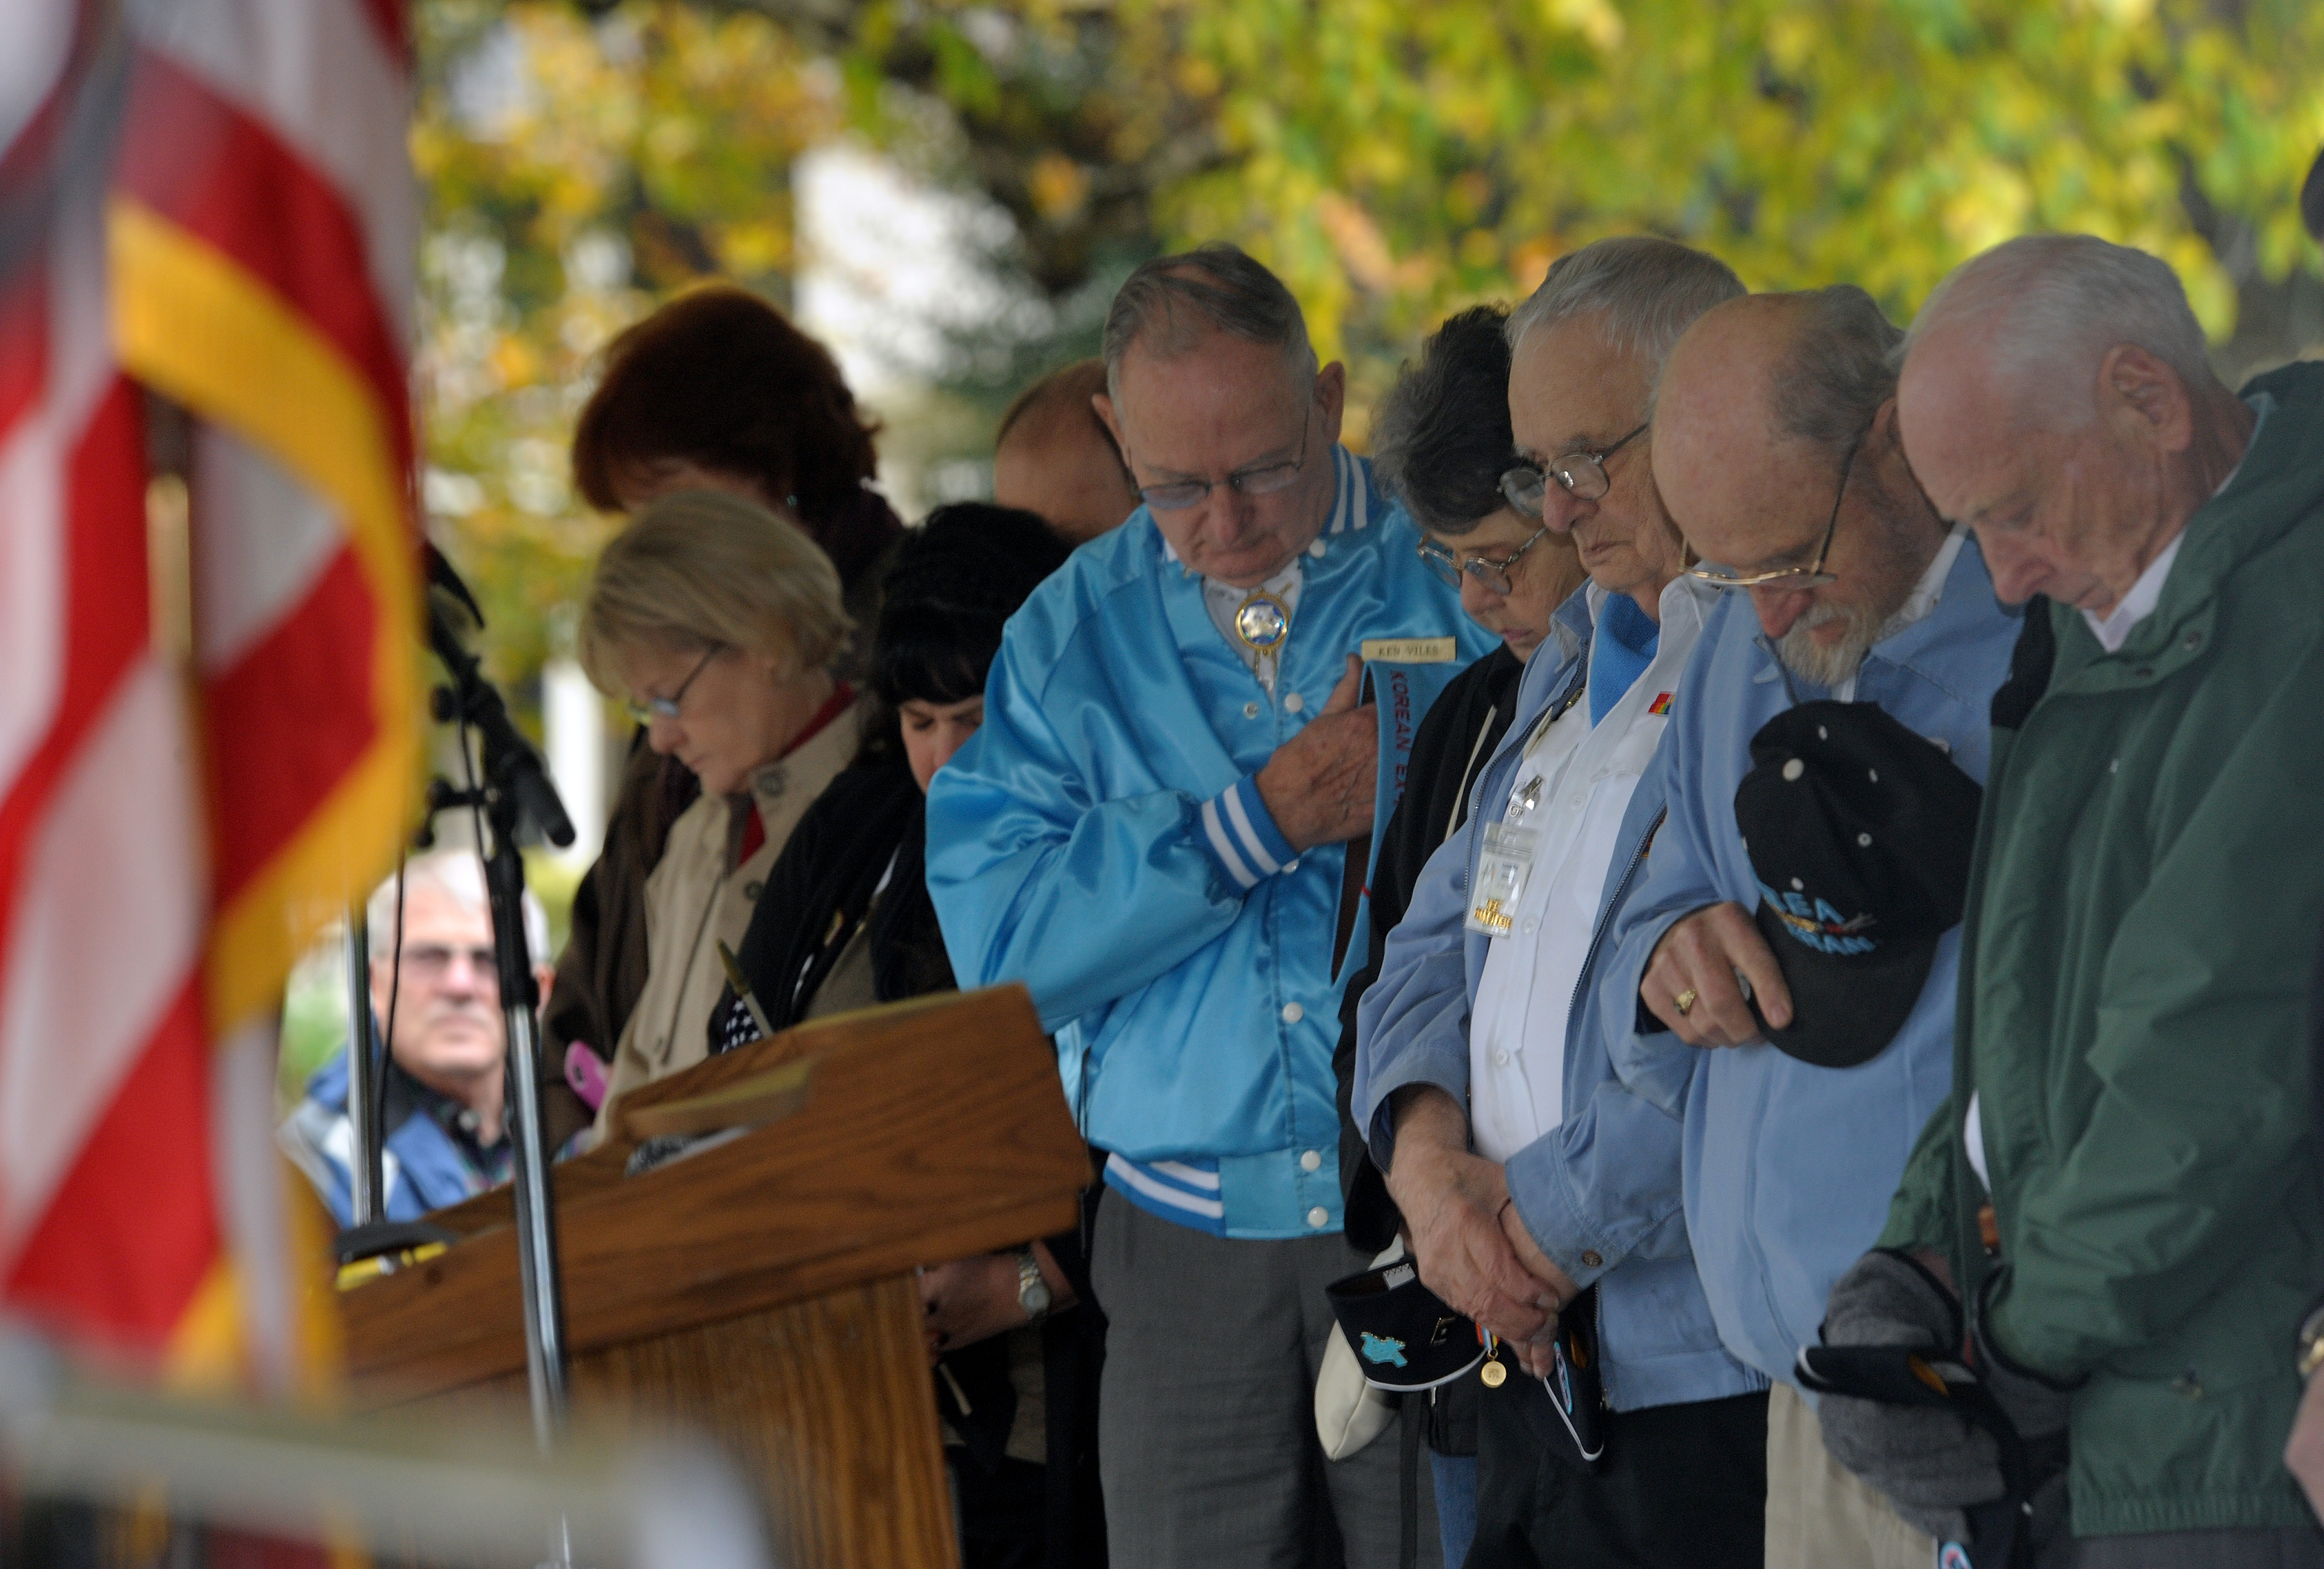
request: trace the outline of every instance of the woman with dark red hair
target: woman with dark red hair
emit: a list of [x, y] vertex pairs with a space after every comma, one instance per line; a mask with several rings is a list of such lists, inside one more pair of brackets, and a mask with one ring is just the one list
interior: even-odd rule
[[582, 411], [573, 440], [576, 485], [593, 506], [606, 512], [633, 512], [656, 496], [677, 488], [711, 488], [738, 493], [795, 522], [830, 556], [851, 598], [902, 528], [883, 499], [865, 487], [876, 469], [875, 425], [864, 420], [830, 353], [764, 300], [738, 288], [712, 287], [684, 294], [617, 337], [607, 351], [603, 378]]
[[[593, 507], [632, 514], [661, 494], [687, 488], [735, 493], [795, 524], [833, 560], [851, 619], [867, 628], [876, 618], [879, 572], [903, 526], [870, 483], [876, 470], [875, 424], [864, 419], [829, 351], [761, 298], [734, 287], [713, 286], [681, 295], [618, 337], [606, 351], [603, 377], [580, 414], [572, 448], [575, 484]], [[609, 1059], [647, 979], [644, 881], [660, 859], [669, 827], [699, 794], [699, 783], [680, 763], [633, 744], [598, 859], [576, 890], [569, 933], [542, 1026], [548, 1084], [568, 1079], [586, 1102], [601, 1080], [572, 1046], [586, 1045], [600, 1064]], [[580, 1107], [552, 1095], [551, 1131], [560, 1134], [587, 1120]]]

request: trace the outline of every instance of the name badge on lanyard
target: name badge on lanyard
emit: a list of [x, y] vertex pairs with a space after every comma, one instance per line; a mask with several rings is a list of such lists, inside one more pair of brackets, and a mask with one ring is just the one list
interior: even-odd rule
[[1531, 869], [1538, 835], [1536, 831], [1498, 821], [1485, 826], [1474, 893], [1465, 925], [1467, 930], [1495, 937], [1508, 936]]
[[[1536, 774], [1513, 797], [1501, 820], [1483, 825], [1477, 876], [1464, 929], [1491, 937], [1508, 937], [1531, 872], [1540, 835], [1525, 824], [1538, 804], [1547, 781], [1545, 774]], [[1583, 688], [1578, 682], [1572, 692], [1545, 715], [1524, 748], [1529, 756], [1554, 723], [1573, 706]]]

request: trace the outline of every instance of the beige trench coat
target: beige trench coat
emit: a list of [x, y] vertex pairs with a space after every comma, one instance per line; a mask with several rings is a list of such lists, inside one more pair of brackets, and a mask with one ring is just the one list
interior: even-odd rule
[[[644, 987], [621, 1035], [595, 1136], [603, 1139], [618, 1098], [628, 1090], [706, 1060], [709, 1018], [726, 982], [716, 945], [738, 949], [768, 874], [807, 808], [855, 757], [863, 704], [859, 700], [784, 759], [754, 773], [750, 798], [703, 796], [673, 824], [663, 854], [646, 883], [648, 972]], [[745, 862], [733, 864], [743, 822], [740, 808], [753, 799], [765, 827], [765, 841]]]

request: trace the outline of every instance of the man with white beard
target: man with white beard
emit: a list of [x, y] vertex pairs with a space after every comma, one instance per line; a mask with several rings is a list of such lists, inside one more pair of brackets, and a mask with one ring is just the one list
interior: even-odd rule
[[[1628, 1085], [1685, 1121], [1683, 1205], [1696, 1263], [1726, 1350], [1774, 1380], [1767, 1413], [1766, 1564], [1794, 1569], [1928, 1566], [1936, 1545], [1826, 1454], [1814, 1413], [1794, 1385], [1795, 1353], [1816, 1342], [1832, 1286], [1877, 1239], [1915, 1138], [1950, 1091], [1960, 913], [1897, 896], [1965, 875], [1978, 789], [1989, 756], [1988, 703], [2006, 674], [2022, 618], [2000, 608], [1976, 540], [1941, 520], [1915, 483], [1898, 436], [1893, 351], [1901, 336], [1861, 290], [1738, 299], [1703, 314], [1671, 352], [1654, 403], [1653, 475], [1665, 507], [1703, 563], [1694, 576], [1729, 592], [1706, 621], [1656, 759], [1667, 810], [1638, 884], [1612, 928], [1600, 997], [1613, 1064]], [[1854, 802], [1873, 798], [1860, 820], [1793, 809], [1807, 800]], [[1890, 811], [1890, 797], [1940, 804], [1915, 819]]]

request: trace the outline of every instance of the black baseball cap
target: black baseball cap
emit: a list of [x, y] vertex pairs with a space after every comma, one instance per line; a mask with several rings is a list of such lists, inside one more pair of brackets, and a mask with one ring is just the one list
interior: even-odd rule
[[1420, 1282], [1413, 1260], [1408, 1256], [1328, 1284], [1325, 1295], [1369, 1384], [1393, 1391], [1414, 1392], [1449, 1382], [1483, 1361], [1483, 1338], [1473, 1321], [1452, 1308]]
[[1904, 1025], [1926, 982], [1941, 937], [1961, 920], [1982, 788], [1950, 761], [1943, 747], [1914, 733], [1876, 704], [1820, 700], [1794, 706], [1769, 721], [1750, 741], [1753, 768], [1736, 790], [1736, 816], [1761, 893], [1755, 918], [1783, 971], [1793, 1005], [1793, 1023], [1778, 1030], [1761, 1022], [1769, 1043], [1803, 1061], [1831, 1068], [1855, 1066], [1878, 1055]]

